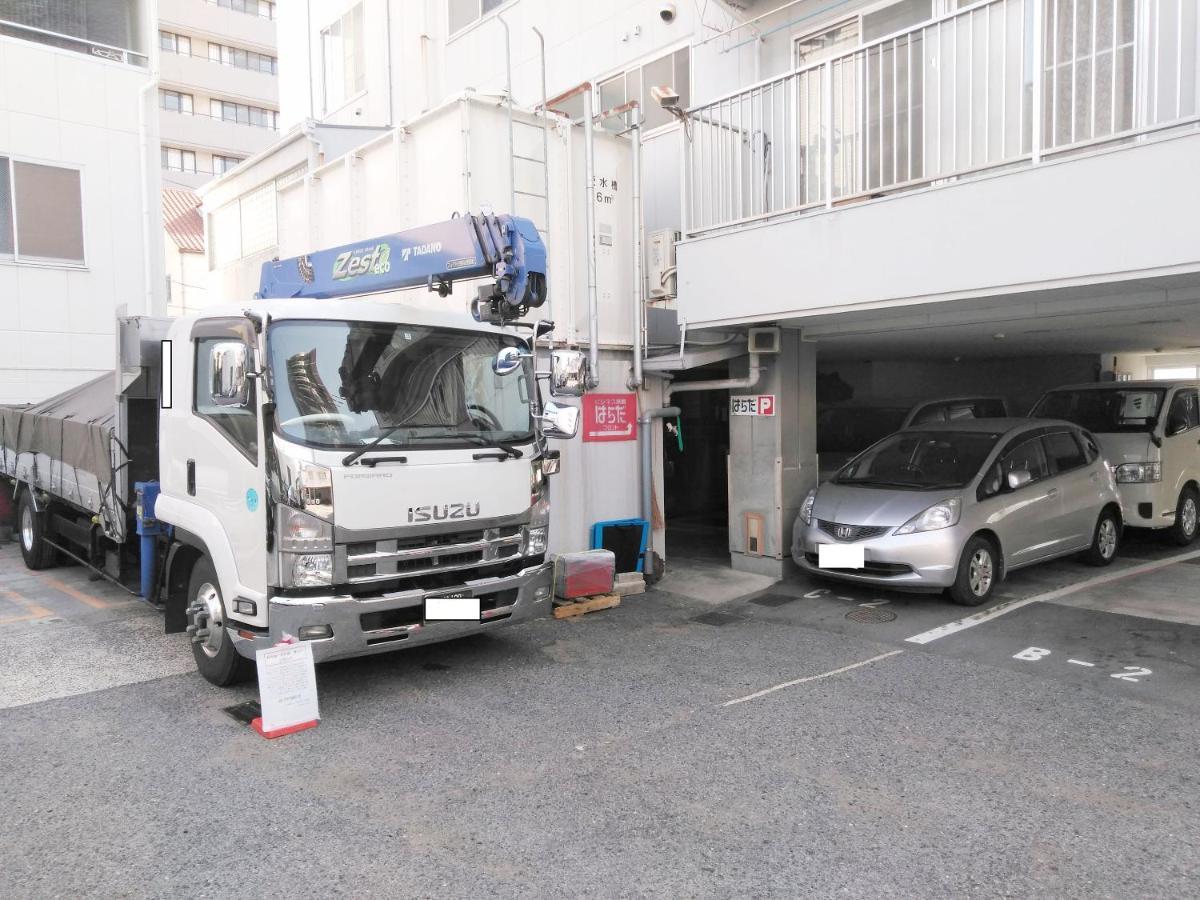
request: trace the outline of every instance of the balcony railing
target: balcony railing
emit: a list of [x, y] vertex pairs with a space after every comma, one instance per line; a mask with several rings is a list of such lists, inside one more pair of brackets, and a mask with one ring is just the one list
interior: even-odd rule
[[1002, 166], [1036, 165], [1048, 156], [1200, 120], [1200, 14], [1198, 0], [988, 0], [688, 110], [684, 178], [684, 231], [692, 234], [872, 196]]
[[0, 18], [0, 35], [5, 35], [130, 65], [146, 68], [148, 64], [148, 58], [146, 54], [134, 50], [101, 43], [83, 38]]

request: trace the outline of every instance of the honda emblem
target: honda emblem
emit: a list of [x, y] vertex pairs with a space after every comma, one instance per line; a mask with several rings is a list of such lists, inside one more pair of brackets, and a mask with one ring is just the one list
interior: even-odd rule
[[843, 525], [836, 526], [836, 537], [841, 540], [849, 540], [853, 537], [855, 529], [851, 526]]

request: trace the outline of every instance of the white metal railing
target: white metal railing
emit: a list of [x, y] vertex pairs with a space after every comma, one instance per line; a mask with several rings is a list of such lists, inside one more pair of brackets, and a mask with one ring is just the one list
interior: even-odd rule
[[105, 44], [74, 36], [0, 18], [0, 35], [6, 34], [35, 42], [145, 68], [148, 64], [147, 54], [129, 49]]
[[684, 232], [690, 235], [1001, 166], [1039, 163], [1046, 155], [1200, 120], [1200, 0], [984, 0], [923, 24], [722, 97], [687, 111], [683, 180]]

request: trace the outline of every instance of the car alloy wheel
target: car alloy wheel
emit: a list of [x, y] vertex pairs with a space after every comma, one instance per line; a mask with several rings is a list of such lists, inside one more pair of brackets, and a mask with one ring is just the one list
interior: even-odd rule
[[973, 594], [978, 597], [983, 597], [990, 591], [994, 577], [994, 567], [991, 554], [985, 548], [979, 547], [971, 557], [968, 572], [968, 583]]
[[[1097, 540], [1097, 545], [1100, 555], [1106, 560], [1112, 558], [1116, 551], [1118, 541], [1117, 526], [1115, 520], [1111, 517], [1106, 517], [1100, 522]], [[1193, 508], [1193, 522], [1195, 513]]]

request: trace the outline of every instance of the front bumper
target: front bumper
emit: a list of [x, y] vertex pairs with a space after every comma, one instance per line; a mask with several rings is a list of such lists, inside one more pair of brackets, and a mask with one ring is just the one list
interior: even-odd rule
[[806, 525], [798, 518], [793, 533], [792, 555], [795, 562], [802, 570], [825, 577], [901, 590], [926, 591], [940, 591], [952, 585], [955, 579], [964, 538], [958, 526], [935, 531], [897, 536], [891, 533], [854, 542], [864, 548], [865, 568], [861, 570], [849, 569], [822, 569], [817, 564], [819, 546], [823, 544], [844, 545], [815, 525]]
[[1123, 483], [1117, 485], [1121, 500], [1126, 525], [1141, 528], [1156, 529], [1170, 527], [1175, 523], [1177, 497], [1173, 489], [1164, 482], [1151, 483]]
[[[275, 645], [286, 635], [297, 636], [302, 626], [331, 626], [332, 637], [305, 641], [311, 645], [316, 662], [380, 653], [452, 639], [521, 622], [550, 613], [554, 564], [546, 562], [505, 577], [472, 579], [456, 587], [425, 591], [415, 589], [359, 598], [343, 595], [296, 598], [274, 597], [269, 600], [268, 631], [257, 634], [231, 627], [228, 632], [241, 656], [253, 658], [257, 650]], [[427, 624], [423, 621], [424, 599], [464, 591], [481, 599], [482, 615], [481, 622], [441, 621]]]

